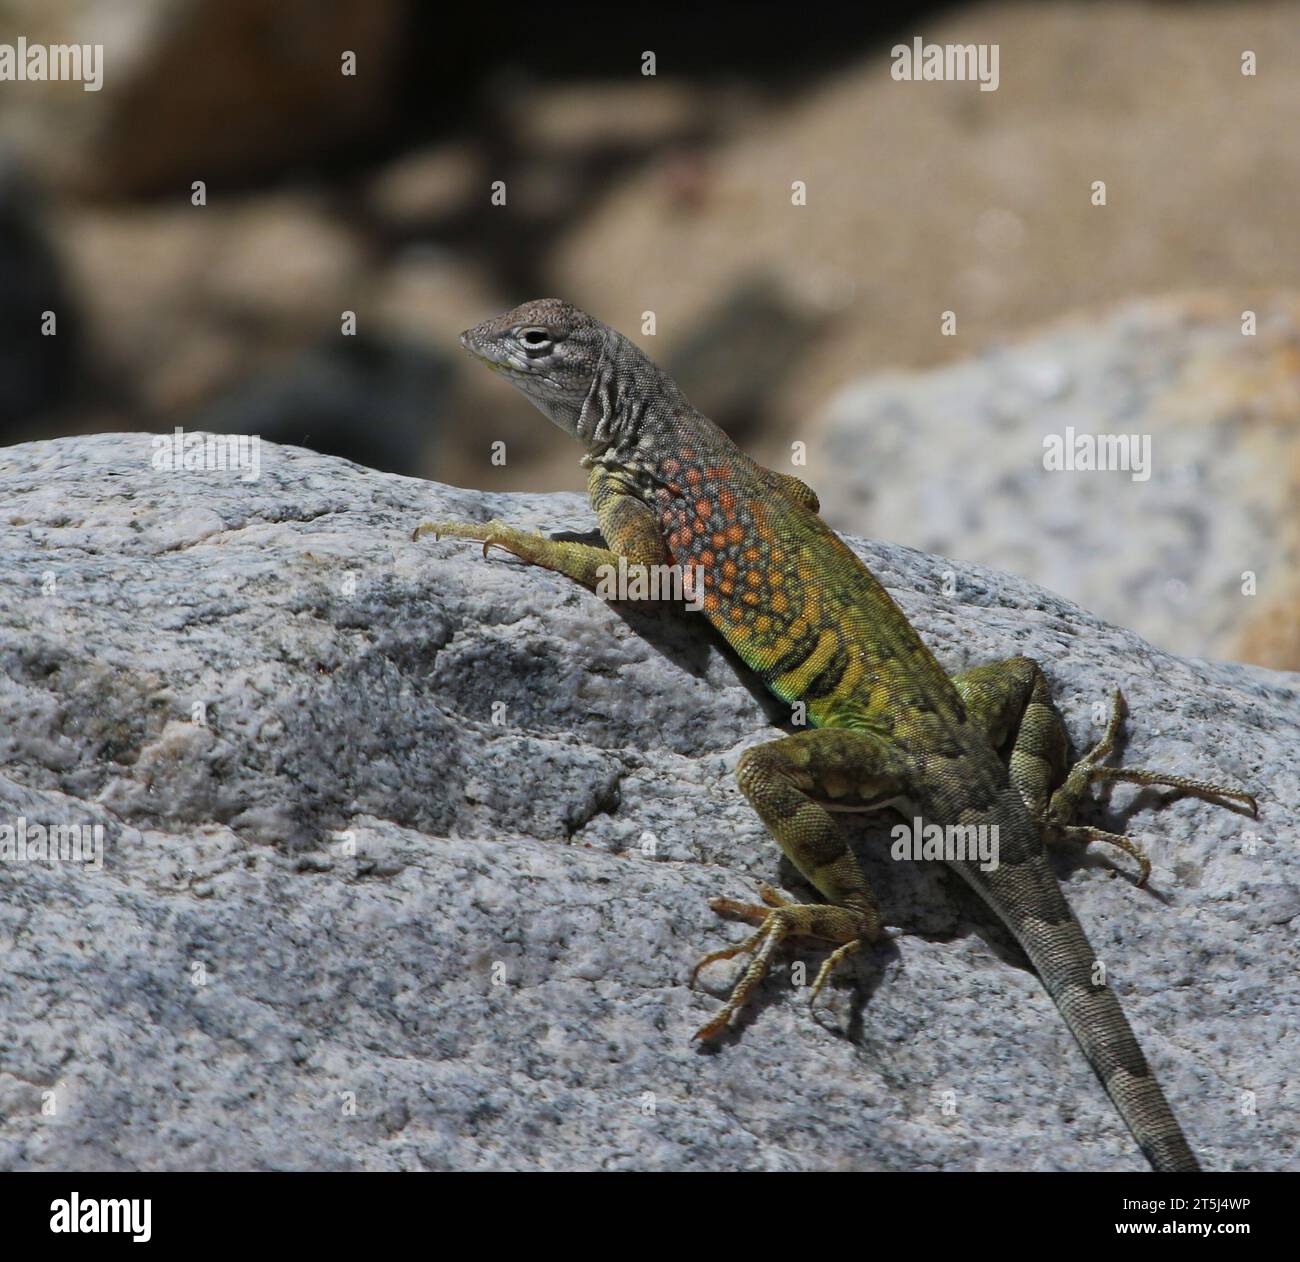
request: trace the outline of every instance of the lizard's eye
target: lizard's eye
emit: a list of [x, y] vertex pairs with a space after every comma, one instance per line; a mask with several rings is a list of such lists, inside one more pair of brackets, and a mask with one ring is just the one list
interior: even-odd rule
[[518, 340], [529, 350], [541, 350], [550, 346], [552, 340], [548, 331], [543, 328], [526, 328], [519, 331], [516, 335]]

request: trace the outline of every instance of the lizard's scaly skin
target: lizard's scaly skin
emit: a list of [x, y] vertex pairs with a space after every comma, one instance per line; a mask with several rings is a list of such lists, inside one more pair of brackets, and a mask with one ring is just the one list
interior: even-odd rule
[[419, 529], [484, 541], [594, 587], [602, 564], [676, 562], [700, 577], [702, 610], [771, 692], [788, 703], [804, 703], [810, 730], [745, 751], [737, 771], [739, 785], [790, 858], [828, 902], [794, 905], [765, 887], [763, 907], [716, 899], [714, 907], [760, 926], [747, 943], [708, 955], [701, 964], [749, 951], [754, 956], [726, 1007], [699, 1034], [719, 1034], [762, 975], [774, 948], [786, 936], [809, 933], [841, 944], [816, 980], [814, 997], [834, 964], [881, 933], [876, 899], [828, 812], [903, 804], [931, 823], [996, 827], [998, 866], [988, 871], [976, 860], [949, 861], [1015, 934], [1151, 1165], [1161, 1171], [1199, 1168], [1110, 987], [1098, 980], [1095, 955], [1051, 872], [1044, 845], [1053, 835], [1112, 842], [1143, 859], [1132, 842], [1069, 822], [1089, 782], [1101, 777], [1173, 785], [1190, 792], [1255, 802], [1242, 791], [1160, 773], [1103, 766], [1122, 715], [1119, 695], [1105, 739], [1065, 777], [1066, 734], [1040, 669], [1025, 657], [982, 667], [951, 680], [876, 578], [818, 516], [816, 495], [798, 479], [759, 467], [684, 398], [674, 383], [625, 337], [565, 303], [548, 299], [526, 304], [463, 335], [464, 346], [519, 387], [545, 414], [587, 446], [591, 496], [609, 549], [544, 539], [498, 524], [430, 524]]

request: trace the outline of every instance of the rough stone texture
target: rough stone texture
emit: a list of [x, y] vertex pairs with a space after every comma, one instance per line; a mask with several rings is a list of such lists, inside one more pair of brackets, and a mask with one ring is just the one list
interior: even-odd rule
[[[836, 397], [809, 459], [807, 477], [819, 488], [824, 516], [841, 530], [885, 536], [926, 550], [1011, 570], [1052, 588], [1172, 651], [1300, 669], [1300, 426], [1300, 302], [1292, 295], [1241, 297], [1190, 295], [1132, 303], [1104, 314], [1078, 315], [1032, 337], [928, 373], [890, 373], [864, 379]], [[1077, 435], [1130, 435], [1150, 442], [1150, 476], [1140, 481], [1124, 470], [1045, 470], [1044, 439]], [[1242, 309], [1255, 311], [1256, 333], [1243, 337]], [[1242, 592], [1245, 573], [1255, 574], [1255, 593]]]
[[[1142, 1169], [1143, 1162], [1039, 984], [990, 917], [944, 869], [889, 862], [884, 825], [849, 825], [898, 938], [838, 977], [813, 1020], [783, 958], [737, 1033], [711, 1054], [688, 1038], [720, 1000], [686, 984], [695, 957], [743, 932], [708, 911], [709, 895], [751, 896], [762, 877], [801, 889], [732, 783], [739, 751], [774, 734], [773, 715], [699, 620], [665, 607], [642, 612], [607, 606], [562, 579], [456, 542], [409, 541], [422, 517], [496, 515], [547, 529], [591, 527], [579, 498], [488, 495], [387, 475], [292, 448], [262, 447], [261, 480], [151, 469], [149, 436], [109, 435], [24, 445], [0, 453], [7, 598], [0, 607], [0, 822], [103, 823], [108, 839], [102, 872], [60, 864], [0, 862], [0, 1167]], [[1180, 660], [1021, 580], [889, 545], [857, 545], [949, 667], [1022, 651], [1044, 660], [1077, 744], [1093, 738], [1092, 710], [1120, 683], [1133, 711], [1126, 761], [1250, 784], [1261, 796], [1260, 822], [1203, 803], [1119, 788], [1094, 817], [1141, 837], [1156, 864], [1150, 893], [1109, 878], [1101, 856], [1061, 854], [1058, 869], [1194, 1144], [1210, 1169], [1297, 1165], [1297, 794], [1299, 678], [1251, 667]]]

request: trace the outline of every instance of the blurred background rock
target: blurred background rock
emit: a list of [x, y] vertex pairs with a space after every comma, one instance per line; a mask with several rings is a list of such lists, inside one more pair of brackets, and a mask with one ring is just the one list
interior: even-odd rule
[[[103, 90], [67, 83], [0, 83], [0, 441], [176, 426], [256, 433], [396, 471], [494, 490], [581, 488], [577, 454], [502, 382], [470, 365], [455, 344], [460, 329], [530, 296], [563, 295], [639, 339], [711, 416], [768, 463], [785, 469], [798, 441], [833, 525], [1015, 570], [1177, 650], [1300, 669], [1299, 405], [1300, 7], [1290, 4], [883, 4], [822, 10], [773, 4], [622, 11], [606, 4], [459, 8], [396, 0], [0, 0], [0, 42], [104, 44]], [[1039, 442], [1068, 423], [1082, 431], [1152, 434], [1154, 475], [1044, 472]], [[888, 49], [913, 39], [1000, 45], [1000, 85], [895, 82]], [[1260, 336], [1240, 336], [1244, 309], [1259, 310]], [[57, 337], [41, 336], [44, 310], [57, 312]], [[807, 182], [807, 206], [791, 205], [793, 180]], [[1092, 181], [1106, 181], [1107, 206], [1091, 205]], [[206, 182], [207, 206], [191, 205], [192, 181]], [[357, 336], [341, 336], [342, 312], [356, 312]], [[957, 336], [940, 334], [946, 310], [957, 313]], [[1259, 57], [1255, 76], [1240, 73], [1244, 50]], [[492, 182], [505, 182], [507, 205], [491, 205]], [[343, 51], [356, 53], [356, 76], [341, 74]], [[495, 440], [506, 442], [507, 464], [490, 463]]]

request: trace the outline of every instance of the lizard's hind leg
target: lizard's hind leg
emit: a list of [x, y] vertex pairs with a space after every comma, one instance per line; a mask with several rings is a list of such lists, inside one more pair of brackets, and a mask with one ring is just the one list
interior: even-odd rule
[[1020, 656], [977, 666], [952, 678], [970, 717], [985, 731], [995, 749], [1000, 750], [1008, 768], [1009, 778], [1033, 814], [1040, 819], [1046, 815], [1052, 789], [1064, 779], [1070, 747], [1063, 720], [1053, 701], [1048, 682], [1039, 664], [1031, 658]]
[[1258, 815], [1256, 799], [1244, 790], [1183, 776], [1137, 768], [1120, 768], [1103, 765], [1112, 750], [1127, 709], [1122, 693], [1117, 687], [1113, 695], [1111, 715], [1102, 737], [1071, 769], [1063, 784], [1052, 794], [1045, 820], [1050, 831], [1065, 839], [1087, 842], [1099, 840], [1126, 850], [1140, 861], [1141, 869], [1137, 883], [1139, 887], [1145, 885], [1150, 873], [1150, 862], [1146, 855], [1127, 838], [1101, 830], [1072, 824], [1083, 794], [1094, 780], [1111, 780], [1138, 784], [1167, 786], [1208, 800], [1223, 799], [1239, 801], [1250, 808], [1252, 815]]
[[737, 768], [738, 785], [790, 860], [829, 902], [825, 904], [789, 902], [766, 885], [760, 889], [768, 908], [717, 898], [710, 903], [714, 910], [759, 924], [759, 931], [740, 945], [709, 954], [694, 969], [691, 980], [704, 964], [746, 953], [754, 955], [725, 1006], [695, 1036], [705, 1040], [720, 1034], [765, 974], [775, 948], [789, 936], [812, 936], [840, 944], [821, 966], [809, 998], [814, 1001], [836, 965], [863, 945], [876, 942], [882, 929], [877, 900], [852, 853], [822, 801], [861, 810], [898, 795], [902, 788], [898, 754], [876, 734], [827, 728], [811, 730], [746, 750]]
[[1255, 799], [1245, 791], [1196, 779], [1135, 768], [1116, 768], [1103, 765], [1112, 752], [1126, 711], [1122, 693], [1116, 688], [1108, 724], [1100, 740], [1065, 773], [1068, 742], [1063, 720], [1053, 701], [1047, 681], [1038, 663], [1024, 656], [980, 666], [953, 678], [971, 715], [987, 730], [996, 747], [1006, 750], [1010, 778], [1032, 811], [1039, 817], [1049, 841], [1101, 842], [1130, 854], [1139, 864], [1138, 886], [1145, 885], [1152, 864], [1139, 846], [1129, 837], [1073, 822], [1087, 788], [1095, 780], [1117, 780], [1146, 785], [1165, 785], [1206, 798], [1224, 798], [1241, 801], [1256, 810]]
[[1032, 659], [1021, 656], [976, 667], [952, 679], [970, 714], [985, 730], [996, 748], [1002, 751], [1008, 765], [1009, 778], [1044, 829], [1048, 841], [1101, 842], [1124, 851], [1139, 863], [1138, 886], [1144, 885], [1150, 870], [1150, 860], [1130, 838], [1096, 828], [1071, 823], [1087, 784], [1088, 769], [1112, 751], [1122, 715], [1113, 715], [1102, 739], [1066, 776], [1069, 742], [1063, 719], [1054, 703], [1047, 680], [1040, 666]]

